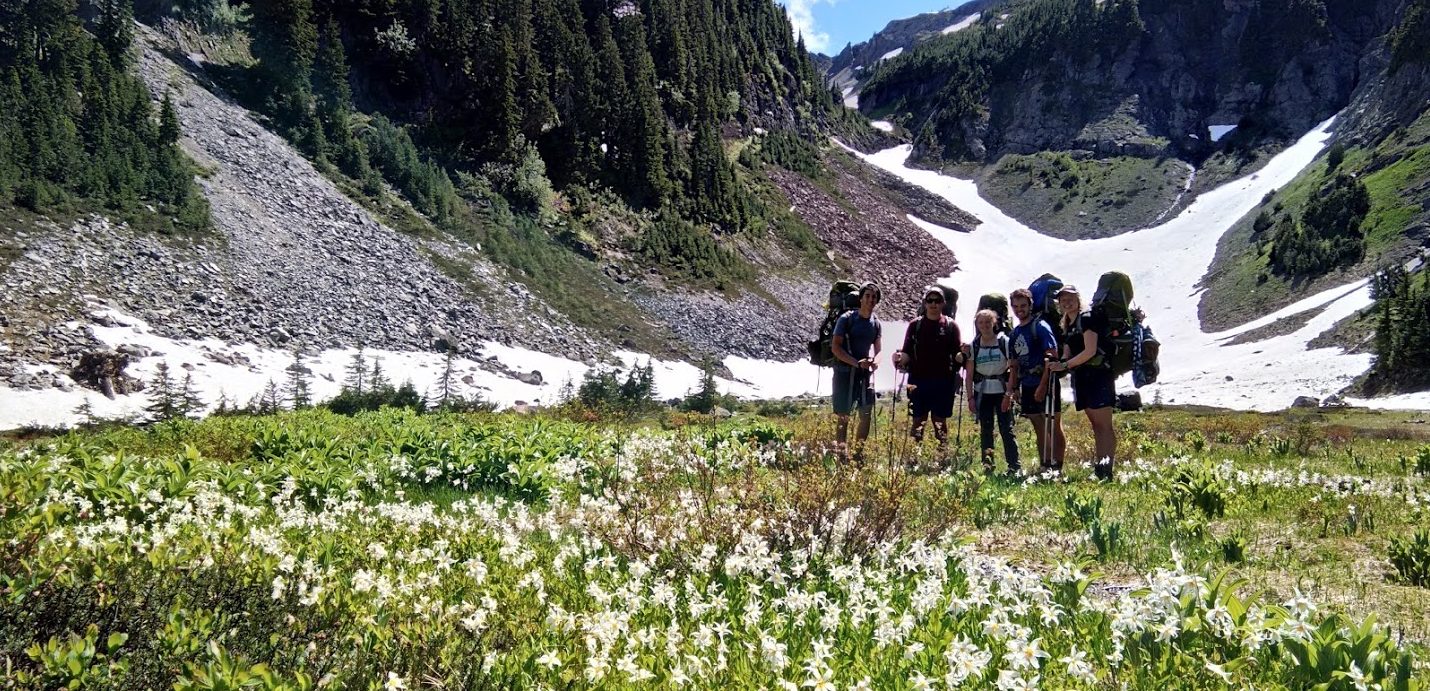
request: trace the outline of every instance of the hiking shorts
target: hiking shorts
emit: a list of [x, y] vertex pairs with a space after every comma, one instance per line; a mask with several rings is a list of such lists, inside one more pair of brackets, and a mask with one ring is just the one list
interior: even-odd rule
[[915, 386], [908, 394], [911, 416], [916, 419], [922, 419], [929, 416], [939, 419], [946, 419], [952, 417], [955, 394], [955, 380], [950, 378], [941, 379], [935, 378], [927, 379], [909, 377], [908, 384]]
[[1050, 378], [1047, 392], [1043, 401], [1038, 401], [1035, 396], [1037, 385], [1025, 385], [1020, 387], [1020, 406], [1021, 414], [1025, 417], [1032, 415], [1042, 415], [1046, 413], [1048, 402], [1051, 398], [1053, 412], [1056, 414], [1061, 411], [1061, 382], [1056, 378]]
[[850, 370], [835, 369], [833, 379], [833, 393], [832, 400], [834, 412], [838, 415], [849, 415], [857, 406], [861, 412], [871, 411], [875, 401], [875, 396], [869, 371], [863, 370], [854, 370], [853, 381], [851, 382]]
[[1110, 369], [1087, 367], [1077, 367], [1072, 370], [1072, 382], [1074, 390], [1074, 401], [1076, 410], [1097, 409], [1110, 407], [1116, 404], [1115, 380]]

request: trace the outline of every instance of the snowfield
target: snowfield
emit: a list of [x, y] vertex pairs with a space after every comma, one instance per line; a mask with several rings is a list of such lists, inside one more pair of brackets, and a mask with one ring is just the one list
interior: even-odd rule
[[945, 35], [957, 32], [968, 28], [977, 22], [981, 18], [981, 13], [975, 13], [945, 28], [940, 32]]
[[[963, 296], [958, 317], [968, 334], [976, 296], [988, 292], [1008, 293], [1048, 271], [1081, 288], [1088, 301], [1101, 272], [1118, 269], [1132, 276], [1139, 303], [1163, 346], [1161, 381], [1142, 390], [1144, 400], [1262, 410], [1283, 409], [1299, 395], [1322, 397], [1339, 390], [1371, 365], [1370, 354], [1347, 355], [1335, 348], [1309, 349], [1306, 344], [1340, 320], [1372, 304], [1366, 279], [1328, 290], [1230, 330], [1212, 333], [1202, 331], [1197, 314], [1201, 278], [1207, 273], [1219, 238], [1270, 191], [1288, 183], [1318, 155], [1329, 138], [1333, 119], [1324, 122], [1255, 173], [1203, 194], [1174, 219], [1155, 227], [1105, 239], [1068, 241], [1047, 237], [1014, 220], [982, 198], [973, 182], [907, 166], [908, 145], [859, 157], [939, 196], [983, 220], [972, 232], [962, 233], [909, 217], [952, 250], [960, 262], [944, 282]], [[96, 304], [96, 311], [118, 326], [91, 326], [96, 337], [111, 348], [126, 344], [149, 347], [155, 354], [133, 363], [128, 372], [148, 382], [162, 360], [177, 380], [190, 373], [203, 401], [212, 406], [222, 397], [241, 405], [261, 393], [270, 380], [282, 386], [293, 357], [289, 352], [210, 340], [174, 340], [156, 336], [143, 321]], [[472, 359], [458, 358], [453, 361], [455, 392], [480, 395], [502, 405], [553, 403], [567, 380], [577, 386], [590, 367], [575, 360], [490, 342], [479, 348], [479, 358], [495, 361], [519, 377], [493, 373]], [[28, 391], [0, 387], [0, 430], [32, 424], [61, 425], [76, 422], [75, 408], [88, 400], [97, 416], [137, 414], [150, 400], [145, 392], [109, 399], [83, 388]], [[719, 380], [721, 390], [742, 397], [772, 398], [830, 391], [830, 373], [804, 362], [784, 363], [729, 357], [723, 361], [733, 378]], [[395, 383], [411, 380], [421, 392], [434, 396], [446, 362], [441, 353], [365, 351], [369, 369], [378, 357], [388, 378]], [[690, 363], [653, 360], [642, 354], [620, 351], [613, 354], [627, 366], [652, 362], [659, 398], [680, 397], [699, 387], [700, 371]], [[338, 348], [302, 358], [312, 373], [313, 396], [320, 400], [337, 394], [356, 351]], [[889, 392], [897, 385], [889, 359], [903, 333], [902, 323], [885, 323], [884, 351], [875, 386]], [[1290, 333], [1250, 343], [1230, 344], [1236, 336], [1306, 312], [1310, 319]], [[1429, 392], [1352, 403], [1388, 408], [1430, 409]], [[1123, 377], [1118, 390], [1131, 391], [1130, 377]]]
[[[1088, 301], [1101, 273], [1115, 269], [1130, 274], [1136, 290], [1136, 301], [1147, 313], [1149, 324], [1162, 343], [1160, 383], [1142, 389], [1145, 402], [1159, 396], [1164, 403], [1216, 405], [1239, 409], [1274, 410], [1285, 408], [1299, 395], [1322, 397], [1341, 389], [1370, 366], [1370, 354], [1347, 355], [1337, 348], [1308, 349], [1307, 344], [1338, 321], [1372, 304], [1366, 279], [1314, 295], [1271, 314], [1224, 332], [1208, 333], [1201, 329], [1197, 314], [1201, 280], [1211, 264], [1219, 238], [1239, 219], [1256, 207], [1265, 194], [1288, 183], [1317, 156], [1329, 138], [1334, 117], [1321, 124], [1253, 174], [1203, 194], [1178, 216], [1156, 227], [1104, 239], [1069, 241], [1046, 237], [1011, 218], [982, 198], [973, 182], [905, 166], [910, 147], [905, 146], [861, 157], [871, 163], [941, 196], [983, 220], [971, 233], [959, 233], [910, 217], [952, 250], [960, 262], [945, 282], [961, 292], [960, 322], [969, 322], [976, 296], [988, 292], [1007, 293], [1049, 271], [1080, 287]], [[1308, 311], [1315, 315], [1290, 334], [1244, 344], [1229, 344], [1236, 336]], [[1430, 396], [1404, 396], [1384, 401], [1388, 407], [1419, 407], [1430, 401]], [[1119, 391], [1131, 390], [1130, 375], [1119, 382]], [[891, 387], [892, 373], [884, 374], [884, 384]]]
[[892, 59], [901, 55], [904, 51], [904, 47], [898, 47], [883, 54], [879, 59], [879, 61], [884, 61]]

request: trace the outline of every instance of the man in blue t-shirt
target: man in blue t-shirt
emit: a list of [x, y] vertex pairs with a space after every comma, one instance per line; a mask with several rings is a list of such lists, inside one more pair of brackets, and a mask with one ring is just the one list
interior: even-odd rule
[[882, 296], [880, 290], [874, 283], [865, 283], [860, 290], [860, 308], [845, 313], [838, 318], [833, 331], [832, 352], [837, 361], [834, 367], [833, 384], [833, 407], [838, 420], [836, 428], [836, 445], [842, 457], [846, 454], [847, 432], [850, 412], [857, 409], [859, 414], [859, 425], [856, 432], [856, 460], [862, 460], [862, 447], [869, 434], [871, 415], [875, 399], [872, 383], [872, 373], [877, 367], [875, 361], [881, 349], [881, 324], [872, 312]]
[[1024, 415], [1034, 424], [1038, 445], [1042, 471], [1060, 471], [1064, 460], [1066, 443], [1062, 426], [1060, 391], [1059, 381], [1045, 365], [1047, 358], [1057, 359], [1059, 346], [1056, 336], [1046, 321], [1032, 312], [1032, 295], [1028, 289], [1018, 289], [1010, 295], [1010, 305], [1020, 324], [1012, 332], [1011, 347], [1016, 356], [1011, 367], [1012, 376], [1018, 380], [1020, 406]]

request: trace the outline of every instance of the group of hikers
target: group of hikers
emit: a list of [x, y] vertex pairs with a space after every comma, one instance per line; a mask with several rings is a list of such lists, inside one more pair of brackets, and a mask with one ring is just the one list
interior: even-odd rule
[[[910, 321], [891, 362], [906, 378], [911, 438], [920, 443], [930, 423], [942, 457], [946, 458], [950, 421], [961, 391], [969, 413], [978, 419], [983, 467], [990, 473], [995, 471], [995, 427], [1009, 475], [1018, 478], [1024, 473], [1013, 425], [1018, 411], [1032, 423], [1036, 435], [1041, 472], [1061, 472], [1067, 452], [1062, 419], [1063, 379], [1070, 380], [1074, 408], [1087, 416], [1094, 436], [1093, 468], [1097, 479], [1111, 479], [1117, 444], [1113, 420], [1116, 376], [1131, 369], [1118, 369], [1110, 355], [1116, 348], [1132, 349], [1114, 335], [1135, 333], [1136, 360], [1145, 360], [1152, 369], [1139, 371], [1136, 385], [1155, 380], [1156, 343], [1136, 312], [1130, 323], [1110, 324], [1101, 281], [1093, 309], [1089, 309], [1078, 289], [1049, 276], [990, 303], [981, 302], [972, 320], [975, 332], [967, 343], [952, 316], [957, 293], [941, 286], [929, 286], [922, 295], [921, 314]], [[825, 362], [834, 366], [832, 405], [837, 418], [836, 440], [840, 455], [846, 454], [850, 419], [857, 416], [853, 457], [861, 462], [875, 403], [873, 376], [883, 352], [882, 325], [874, 313], [882, 296], [879, 286], [867, 282], [858, 288], [858, 300], [833, 318]], [[1006, 317], [1009, 307], [1018, 324], [1010, 326]], [[1122, 304], [1131, 299], [1128, 281]], [[1134, 361], [1130, 351], [1123, 360]]]

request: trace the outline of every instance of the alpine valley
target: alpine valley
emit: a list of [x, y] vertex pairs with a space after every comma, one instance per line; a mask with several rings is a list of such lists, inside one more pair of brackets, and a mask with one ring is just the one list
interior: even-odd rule
[[[1170, 364], [1154, 392], [1168, 402], [1265, 409], [1336, 395], [1383, 405], [1428, 407], [1430, 291], [1417, 261], [1430, 239], [1430, 0], [986, 0], [899, 21], [833, 57], [809, 54], [780, 5], [766, 0], [0, 0], [0, 429], [133, 413], [149, 403], [145, 388], [161, 366], [192, 381], [204, 407], [258, 400], [296, 371], [313, 377], [315, 397], [335, 396], [354, 357], [431, 397], [439, 379], [487, 402], [551, 402], [594, 367], [649, 368], [660, 398], [682, 397], [711, 369], [725, 393], [765, 399], [827, 390], [826, 375], [801, 362], [833, 280], [848, 276], [882, 285], [881, 318], [907, 319], [926, 284], [957, 285], [969, 307], [978, 292], [1007, 292], [1048, 270], [1086, 285], [1111, 268], [1131, 274]], [[1262, 386], [1271, 354], [1287, 369], [1316, 373]]]

